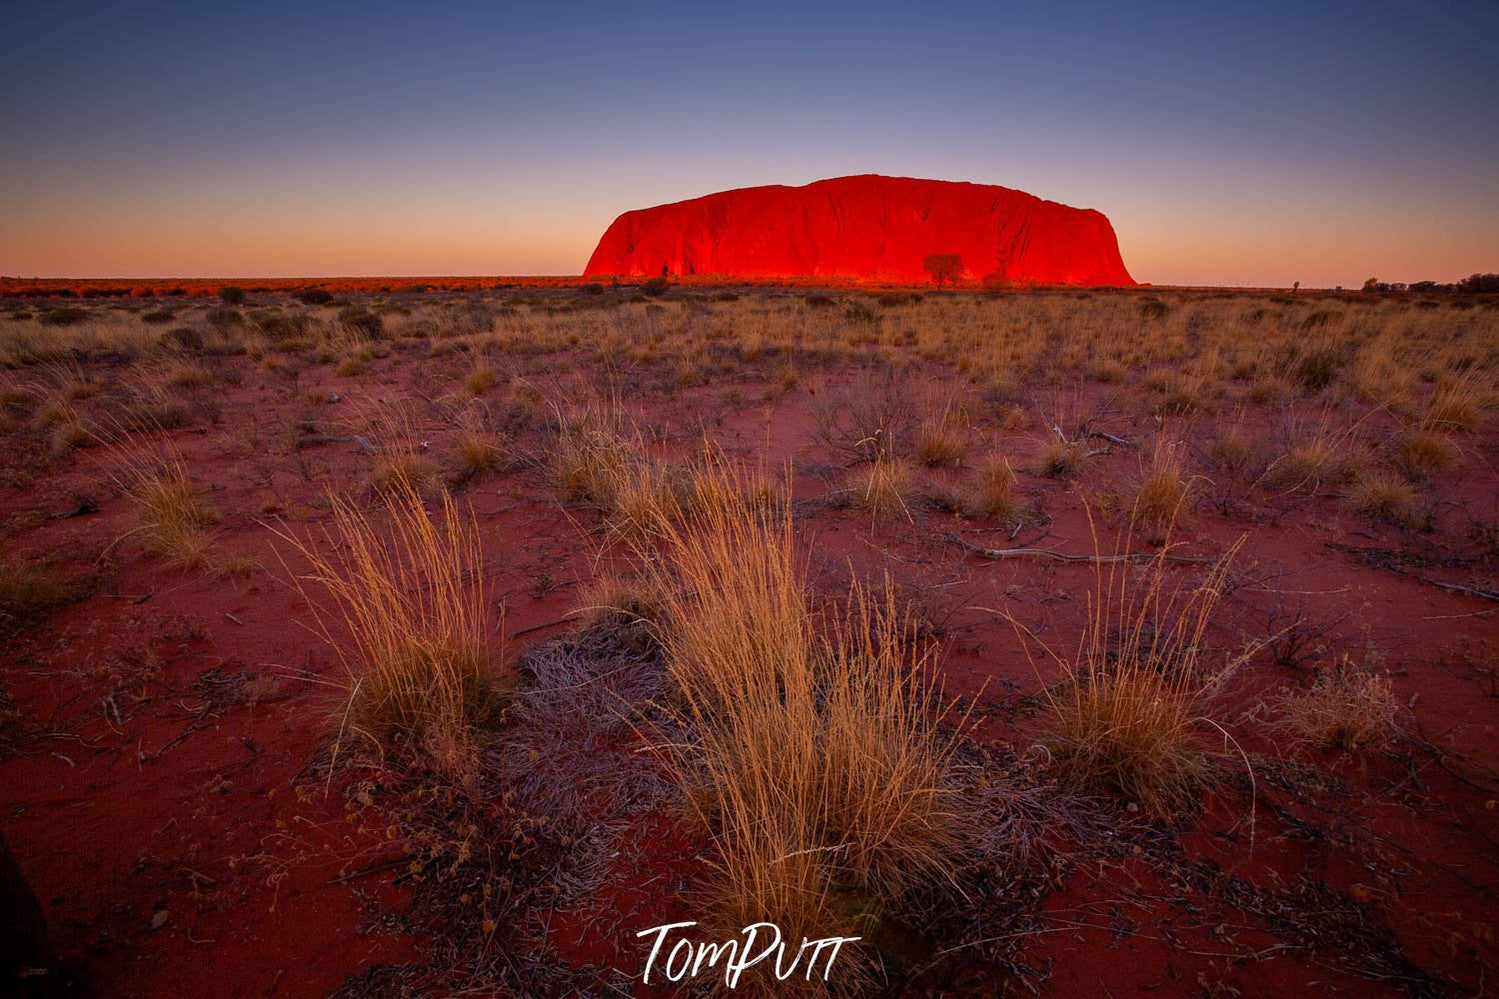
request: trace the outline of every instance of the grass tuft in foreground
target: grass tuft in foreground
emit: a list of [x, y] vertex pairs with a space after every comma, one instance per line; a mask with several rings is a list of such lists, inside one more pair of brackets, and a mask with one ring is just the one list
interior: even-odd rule
[[812, 611], [786, 498], [753, 504], [731, 474], [719, 469], [723, 486], [706, 492], [720, 501], [701, 507], [689, 523], [669, 521], [657, 571], [663, 608], [662, 643], [678, 701], [678, 718], [692, 738], [667, 751], [717, 849], [712, 908], [722, 926], [732, 931], [755, 921], [776, 921], [791, 939], [860, 930], [915, 877], [941, 877], [951, 872], [961, 827], [947, 775], [953, 742], [936, 734], [934, 702], [922, 673], [928, 656], [888, 585], [872, 591], [855, 584], [837, 608], [821, 619]]
[[1294, 741], [1319, 747], [1353, 751], [1363, 746], [1381, 744], [1395, 735], [1397, 706], [1390, 677], [1345, 658], [1337, 665], [1320, 673], [1310, 689], [1296, 694], [1287, 694], [1282, 704], [1281, 728], [1290, 733]]
[[[438, 517], [428, 513], [419, 492], [408, 483], [395, 486], [373, 514], [336, 495], [330, 497], [332, 524], [321, 545], [277, 531], [306, 560], [307, 569], [294, 580], [315, 609], [320, 630], [346, 667], [347, 701], [340, 723], [340, 740], [354, 739], [387, 754], [417, 755], [447, 770], [460, 770], [473, 758], [473, 727], [487, 709], [494, 676], [489, 644], [490, 616], [478, 528], [472, 517], [461, 514], [449, 494], [442, 492]], [[307, 583], [327, 593], [334, 606], [327, 609], [308, 594]]]
[[1114, 794], [1162, 817], [1185, 811], [1217, 778], [1217, 761], [1230, 739], [1212, 715], [1212, 698], [1246, 657], [1211, 663], [1206, 645], [1208, 626], [1221, 597], [1236, 546], [1209, 567], [1206, 576], [1186, 590], [1171, 587], [1166, 548], [1143, 566], [1126, 561], [1098, 562], [1088, 621], [1074, 656], [1054, 656], [1063, 668], [1062, 682], [1046, 691], [1051, 736], [1047, 744], [1056, 773], [1068, 784], [1084, 790]]
[[198, 570], [207, 567], [211, 559], [214, 541], [212, 529], [219, 521], [219, 512], [198, 485], [189, 476], [181, 459], [169, 454], [158, 466], [137, 476], [129, 491], [137, 531], [147, 547], [174, 565], [185, 569]]

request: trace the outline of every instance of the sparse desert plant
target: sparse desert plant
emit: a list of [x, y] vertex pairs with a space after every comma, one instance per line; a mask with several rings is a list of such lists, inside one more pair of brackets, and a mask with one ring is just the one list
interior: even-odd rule
[[[333, 522], [322, 538], [297, 538], [282, 528], [276, 532], [307, 565], [292, 576], [295, 584], [315, 609], [316, 625], [346, 669], [347, 701], [338, 718], [339, 743], [360, 743], [382, 754], [415, 755], [449, 771], [461, 771], [472, 760], [475, 727], [490, 706], [497, 676], [488, 642], [492, 625], [479, 531], [471, 515], [462, 513], [449, 494], [443, 492], [437, 516], [428, 513], [421, 493], [400, 485], [372, 512], [334, 493], [328, 497]], [[331, 609], [318, 599], [318, 589], [332, 598]]]
[[454, 455], [454, 477], [460, 481], [466, 481], [484, 473], [498, 469], [506, 460], [506, 450], [503, 438], [476, 421], [468, 421], [461, 427], [457, 438]]
[[1397, 734], [1397, 706], [1390, 677], [1363, 666], [1345, 655], [1341, 662], [1320, 672], [1309, 689], [1297, 692], [1284, 691], [1278, 728], [1288, 732], [1295, 741], [1320, 747], [1352, 751], [1361, 747], [1381, 744]]
[[128, 493], [134, 508], [135, 530], [147, 548], [179, 567], [193, 570], [202, 569], [209, 564], [213, 546], [212, 528], [219, 522], [219, 513], [198, 484], [191, 479], [180, 456], [169, 451], [160, 462], [135, 476]]
[[1168, 528], [1175, 523], [1189, 502], [1192, 485], [1185, 472], [1185, 464], [1179, 444], [1157, 446], [1150, 464], [1135, 487], [1132, 505], [1132, 516], [1135, 522], [1151, 530]]
[[1080, 473], [1088, 455], [1086, 445], [1079, 441], [1066, 441], [1058, 439], [1048, 439], [1039, 451], [1034, 464], [1034, 468], [1037, 474], [1059, 479], [1076, 477]]
[[213, 383], [213, 374], [200, 365], [183, 362], [179, 362], [168, 367], [163, 376], [163, 381], [166, 385], [179, 388], [199, 387]]
[[81, 416], [75, 408], [69, 404], [63, 403], [61, 407], [51, 410], [46, 421], [51, 425], [51, 441], [53, 451], [59, 454], [88, 447], [97, 442], [95, 436], [85, 425]]
[[881, 454], [899, 454], [901, 448], [907, 447], [922, 419], [922, 403], [906, 375], [888, 366], [859, 369], [849, 385], [819, 395], [814, 404], [814, 415], [818, 423], [817, 437], [825, 446], [848, 451], [865, 460], [873, 460]]
[[684, 517], [692, 500], [687, 493], [690, 483], [684, 475], [668, 464], [636, 456], [609, 467], [613, 482], [605, 489], [609, 496], [608, 521], [611, 531], [637, 547], [647, 547], [653, 540], [664, 536], [671, 523]]
[[576, 616], [584, 628], [606, 625], [620, 625], [645, 624], [657, 631], [664, 626], [666, 619], [667, 596], [661, 589], [660, 581], [649, 575], [622, 575], [612, 574], [599, 577], [582, 589], [579, 595]]
[[803, 561], [797, 553], [787, 497], [768, 507], [748, 505], [732, 482], [714, 493], [729, 499], [671, 530], [655, 568], [667, 601], [662, 641], [683, 724], [693, 739], [662, 748], [689, 792], [687, 801], [712, 836], [714, 849], [711, 921], [727, 929], [770, 918], [792, 935], [845, 931], [859, 924], [858, 913], [878, 911], [916, 878], [949, 876], [961, 823], [947, 776], [952, 742], [936, 735], [932, 697], [920, 675], [928, 656], [908, 618], [897, 611], [890, 587], [870, 591], [856, 585], [822, 631], [809, 608]]
[[1221, 426], [1218, 432], [1208, 446], [1207, 455], [1212, 462], [1230, 472], [1237, 472], [1247, 464], [1253, 449], [1251, 439], [1241, 424], [1232, 423]]
[[1301, 434], [1293, 427], [1290, 446], [1266, 468], [1263, 478], [1268, 485], [1287, 491], [1303, 490], [1314, 491], [1324, 486], [1345, 483], [1357, 477], [1367, 463], [1368, 455], [1355, 447], [1351, 431], [1340, 433], [1331, 431], [1324, 423], [1309, 433]]
[[63, 600], [63, 587], [52, 570], [40, 561], [5, 558], [0, 560], [0, 635], [9, 635], [24, 628], [46, 611]]
[[368, 430], [373, 441], [373, 457], [368, 475], [368, 486], [377, 493], [396, 494], [408, 489], [423, 493], [442, 491], [437, 468], [428, 455], [428, 445], [420, 434], [416, 415], [409, 409], [399, 406], [382, 406], [370, 417]]
[[1402, 478], [1387, 471], [1377, 470], [1369, 474], [1361, 476], [1350, 491], [1349, 502], [1358, 511], [1372, 518], [1402, 526], [1410, 526], [1415, 522], [1418, 497], [1414, 488]]
[[402, 442], [385, 445], [375, 456], [370, 469], [368, 481], [371, 488], [378, 493], [395, 493], [408, 488], [427, 492], [436, 481], [437, 470], [418, 443]]
[[965, 510], [973, 516], [1001, 522], [1010, 522], [1019, 519], [1022, 507], [1015, 474], [1008, 460], [1000, 455], [989, 455], [979, 462], [974, 471], [974, 478], [964, 504]]
[[938, 417], [925, 421], [917, 433], [912, 456], [920, 465], [930, 468], [959, 468], [967, 458], [968, 444], [961, 414], [950, 402]]
[[490, 366], [481, 363], [475, 365], [464, 379], [464, 388], [467, 393], [474, 396], [481, 395], [499, 382], [499, 374]]
[[1205, 576], [1189, 588], [1173, 588], [1166, 550], [1141, 566], [1126, 560], [1097, 564], [1088, 618], [1078, 649], [1071, 657], [1048, 650], [1062, 668], [1061, 683], [1046, 690], [1049, 738], [1046, 744], [1055, 772], [1070, 786], [1117, 795], [1158, 816], [1179, 814], [1217, 781], [1228, 735], [1213, 716], [1213, 698], [1247, 657], [1246, 653], [1213, 663], [1207, 642], [1209, 625], [1222, 595], [1236, 545], [1210, 566]]
[[345, 357], [339, 364], [335, 371], [336, 375], [340, 377], [352, 377], [364, 374], [369, 370], [369, 357], [362, 351], [354, 351]]
[[1481, 424], [1488, 401], [1487, 395], [1479, 381], [1472, 377], [1445, 380], [1438, 385], [1427, 412], [1426, 422], [1429, 427], [1437, 430], [1476, 431]]
[[1422, 429], [1411, 432], [1400, 445], [1400, 457], [1413, 472], [1429, 473], [1447, 470], [1455, 465], [1461, 457], [1461, 452], [1457, 444], [1444, 434], [1428, 429]]
[[615, 493], [629, 459], [626, 442], [610, 412], [599, 408], [562, 409], [556, 406], [557, 438], [552, 454], [551, 475], [553, 487], [562, 500], [588, 503], [607, 510], [613, 505]]
[[855, 508], [867, 514], [874, 529], [902, 515], [910, 520], [910, 510], [906, 499], [914, 491], [914, 476], [910, 465], [903, 460], [881, 454], [865, 471], [856, 475], [851, 487], [851, 502]]

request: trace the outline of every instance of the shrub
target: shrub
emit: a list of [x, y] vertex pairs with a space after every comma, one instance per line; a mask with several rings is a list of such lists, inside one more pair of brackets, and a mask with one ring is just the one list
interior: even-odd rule
[[220, 300], [229, 305], [237, 305], [243, 303], [246, 298], [246, 292], [242, 289], [233, 285], [220, 288], [218, 295]]
[[926, 256], [923, 261], [923, 268], [929, 275], [934, 283], [939, 287], [946, 283], [952, 283], [958, 280], [963, 270], [963, 263], [960, 255], [949, 253], [934, 253]]
[[1493, 273], [1476, 273], [1459, 281], [1457, 287], [1460, 292], [1469, 294], [1488, 293], [1499, 293], [1499, 274]]
[[88, 310], [77, 307], [59, 307], [42, 311], [37, 318], [38, 322], [45, 326], [58, 327], [67, 327], [76, 325], [84, 321], [89, 315]]
[[311, 306], [325, 305], [333, 301], [334, 297], [331, 292], [321, 288], [311, 288], [297, 292], [294, 296], [297, 300], [306, 305]]
[[641, 284], [639, 290], [640, 294], [653, 298], [663, 296], [671, 287], [669, 280], [664, 275], [648, 279]]

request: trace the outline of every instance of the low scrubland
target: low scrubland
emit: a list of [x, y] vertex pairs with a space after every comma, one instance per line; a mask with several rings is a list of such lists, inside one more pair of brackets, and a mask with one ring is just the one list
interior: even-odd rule
[[[7, 530], [15, 548], [0, 566], [0, 627], [16, 661], [45, 649], [50, 665], [7, 672], [32, 720], [0, 741], [0, 758], [57, 762], [57, 732], [127, 750], [137, 788], [153, 780], [150, 744], [214, 757], [228, 736], [270, 760], [277, 796], [182, 816], [201, 843], [220, 822], [264, 826], [192, 891], [238, 890], [258, 901], [317, 871], [293, 908], [384, 876], [401, 902], [359, 896], [418, 942], [381, 971], [343, 968], [345, 994], [628, 992], [640, 971], [634, 931], [686, 919], [717, 941], [762, 921], [792, 937], [858, 936], [830, 981], [754, 969], [744, 986], [764, 992], [991, 994], [1063, 979], [1143, 990], [1129, 963], [1093, 968], [1121, 940], [1146, 968], [1167, 924], [1185, 940], [1172, 979], [1218, 995], [1265, 988], [1255, 956], [1278, 954], [1280, 982], [1397, 983], [1417, 993], [1479, 987], [1492, 958], [1493, 872], [1481, 818], [1499, 788], [1492, 745], [1492, 608], [1499, 551], [1494, 409], [1499, 400], [1499, 303], [1484, 295], [1035, 290], [557, 287], [450, 289], [247, 289], [243, 298], [26, 299], [0, 304], [0, 409]], [[152, 613], [170, 614], [169, 659], [122, 647]], [[307, 918], [300, 933], [352, 934]], [[73, 846], [112, 858], [103, 836]]]

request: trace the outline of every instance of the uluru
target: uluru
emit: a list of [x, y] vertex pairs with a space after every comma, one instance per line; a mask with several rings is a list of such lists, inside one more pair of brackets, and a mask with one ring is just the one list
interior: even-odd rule
[[1135, 284], [1124, 265], [1112, 225], [1100, 211], [1072, 207], [1006, 187], [951, 181], [860, 175], [818, 181], [802, 186], [771, 185], [731, 190], [679, 202], [625, 212], [603, 234], [585, 269], [585, 276], [675, 276], [702, 275], [770, 279], [803, 277], [908, 283], [932, 280], [925, 263], [933, 254], [959, 258], [958, 277], [1043, 285], [1128, 286]]

